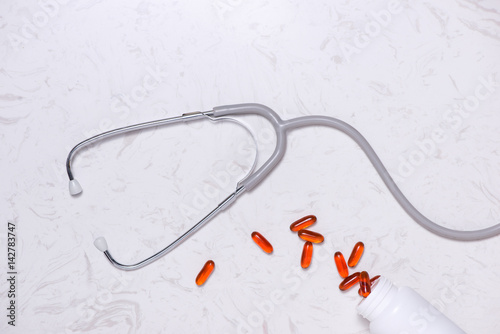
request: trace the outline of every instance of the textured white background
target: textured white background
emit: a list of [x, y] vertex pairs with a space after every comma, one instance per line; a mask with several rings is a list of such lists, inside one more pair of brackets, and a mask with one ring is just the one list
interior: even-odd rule
[[[105, 235], [116, 259], [133, 263], [161, 249], [232, 191], [250, 163], [253, 154], [247, 133], [233, 124], [194, 123], [127, 135], [108, 141], [78, 155], [73, 168], [85, 191], [78, 199], [68, 195], [64, 163], [71, 146], [93, 134], [116, 127], [231, 103], [256, 102], [269, 106], [285, 118], [314, 114], [332, 115], [354, 125], [369, 140], [408, 198], [429, 218], [454, 229], [478, 229], [500, 222], [500, 85], [485, 91], [481, 77], [500, 82], [500, 4], [496, 1], [441, 1], [403, 2], [382, 28], [372, 14], [390, 8], [388, 1], [251, 1], [229, 0], [201, 1], [62, 1], [51, 7], [32, 0], [0, 2], [0, 191], [1, 249], [5, 252], [6, 224], [10, 218], [18, 224], [18, 312], [16, 329], [6, 325], [6, 255], [2, 254], [0, 333], [196, 333], [367, 333], [368, 323], [356, 314], [357, 292], [340, 293], [332, 256], [337, 249], [348, 253], [355, 242], [362, 239], [368, 247], [359, 267], [386, 276], [399, 285], [408, 285], [443, 308], [445, 313], [468, 333], [500, 333], [500, 238], [467, 243], [441, 239], [418, 226], [399, 207], [359, 148], [344, 135], [327, 128], [311, 128], [292, 132], [284, 160], [261, 186], [247, 194], [172, 253], [140, 271], [126, 273], [115, 270], [91, 244], [96, 236]], [[298, 266], [303, 243], [287, 229], [291, 222], [307, 214], [317, 214], [318, 222], [313, 228], [326, 236], [326, 243], [316, 248], [312, 266], [305, 272]], [[250, 117], [245, 120], [256, 130], [265, 160], [274, 146], [267, 122]], [[205, 286], [197, 288], [193, 280], [207, 259], [215, 260], [216, 269]], [[446, 139], [424, 156], [417, 142], [429, 140], [436, 129], [443, 129]], [[271, 257], [256, 247], [249, 236], [257, 229], [275, 245]], [[477, 90], [489, 95], [466, 115], [452, 110], [475, 96]], [[365, 29], [371, 29], [372, 36], [359, 40]], [[271, 302], [281, 293], [281, 304]], [[346, 49], [360, 46], [351, 55]]]

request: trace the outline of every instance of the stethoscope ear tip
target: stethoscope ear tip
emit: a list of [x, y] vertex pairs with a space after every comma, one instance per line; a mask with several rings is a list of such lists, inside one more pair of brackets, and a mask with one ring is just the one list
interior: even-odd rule
[[74, 179], [69, 181], [69, 191], [72, 196], [74, 196], [81, 193], [83, 189], [77, 180]]
[[95, 239], [94, 244], [96, 248], [102, 252], [104, 252], [108, 250], [108, 246], [105, 238], [103, 237], [99, 237]]

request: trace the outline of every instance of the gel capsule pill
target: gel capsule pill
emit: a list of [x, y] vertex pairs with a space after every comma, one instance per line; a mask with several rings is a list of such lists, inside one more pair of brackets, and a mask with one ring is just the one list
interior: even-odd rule
[[371, 293], [371, 284], [369, 275], [366, 271], [362, 271], [359, 278], [360, 290], [361, 296], [365, 298]]
[[[370, 284], [372, 288], [373, 286], [374, 282], [381, 277], [379, 276], [381, 275], [378, 275], [370, 279]], [[363, 296], [361, 290], [362, 289], [358, 289], [358, 293], [362, 298]]]
[[298, 230], [298, 234], [301, 239], [314, 243], [321, 243], [325, 240], [324, 239], [323, 235], [319, 234], [319, 233], [308, 230], [303, 229], [299, 231]]
[[215, 263], [211, 260], [210, 260], [205, 263], [205, 264], [197, 276], [195, 281], [198, 286], [200, 286], [204, 284], [213, 271], [215, 267]]
[[357, 242], [354, 247], [349, 258], [348, 263], [349, 267], [353, 267], [356, 266], [360, 259], [364, 251], [364, 246], [363, 242]]
[[346, 262], [342, 253], [340, 252], [336, 252], [334, 255], [334, 260], [339, 274], [342, 278], [346, 278], [348, 275], [348, 268]]
[[360, 277], [360, 273], [358, 272], [355, 273], [347, 277], [340, 283], [339, 288], [340, 290], [344, 291], [349, 289], [357, 283], [359, 282]]
[[309, 241], [304, 244], [301, 260], [301, 264], [302, 268], [308, 268], [311, 262], [313, 253], [313, 244]]
[[251, 236], [253, 240], [264, 252], [268, 253], [268, 254], [273, 252], [273, 248], [269, 241], [263, 236], [258, 232], [256, 232], [256, 231], [252, 233]]
[[312, 215], [308, 215], [308, 216], [303, 217], [296, 221], [290, 225], [290, 230], [294, 232], [304, 229], [310, 226], [316, 222], [317, 220], [316, 216]]

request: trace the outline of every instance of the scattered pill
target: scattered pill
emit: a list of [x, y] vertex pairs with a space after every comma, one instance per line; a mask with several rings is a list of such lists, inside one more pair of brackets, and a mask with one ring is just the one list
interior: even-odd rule
[[359, 280], [361, 296], [365, 298], [371, 293], [371, 284], [369, 275], [366, 271], [362, 271], [360, 275]]
[[309, 241], [304, 244], [301, 260], [301, 264], [302, 268], [308, 268], [311, 262], [313, 251], [313, 244]]
[[360, 273], [358, 272], [355, 273], [347, 277], [340, 283], [339, 288], [339, 289], [343, 291], [347, 290], [359, 282], [360, 277]]
[[334, 258], [337, 269], [339, 274], [342, 278], [346, 278], [349, 274], [347, 265], [343, 255], [341, 252], [337, 252], [334, 254]]
[[353, 267], [356, 266], [360, 259], [363, 253], [364, 249], [364, 244], [361, 242], [357, 242], [352, 251], [348, 261], [348, 265], [349, 267]]
[[215, 267], [215, 263], [211, 260], [207, 261], [199, 273], [196, 278], [196, 284], [199, 286], [203, 285], [206, 281], [213, 271]]
[[290, 230], [294, 232], [304, 229], [310, 226], [316, 222], [317, 220], [316, 216], [312, 215], [308, 215], [308, 216], [303, 217], [296, 221], [290, 225]]
[[299, 231], [298, 230], [298, 234], [301, 239], [314, 243], [320, 243], [324, 241], [324, 239], [323, 235], [319, 234], [319, 233], [308, 230], [303, 229]]
[[[378, 275], [370, 279], [370, 286], [373, 287], [374, 282], [381, 277], [379, 276], [381, 275]], [[361, 292], [361, 289], [358, 289], [358, 293], [362, 298], [363, 296]]]
[[273, 252], [273, 248], [272, 246], [267, 239], [258, 232], [253, 232], [251, 235], [251, 236], [253, 240], [263, 251], [267, 253], [271, 253]]

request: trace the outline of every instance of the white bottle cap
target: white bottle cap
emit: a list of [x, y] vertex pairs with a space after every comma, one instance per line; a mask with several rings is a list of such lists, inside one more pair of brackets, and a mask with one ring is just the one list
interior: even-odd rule
[[385, 278], [386, 277], [381, 276], [372, 286], [372, 290], [369, 296], [363, 299], [362, 300], [357, 307], [358, 313], [371, 322], [376, 316], [378, 316], [385, 307], [388, 301], [385, 299], [390, 299], [396, 291], [394, 291], [395, 287], [393, 286], [392, 282]]

